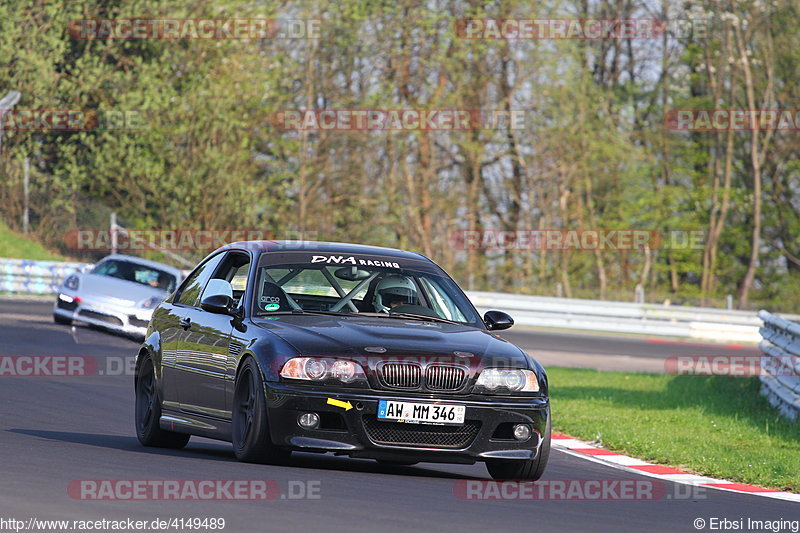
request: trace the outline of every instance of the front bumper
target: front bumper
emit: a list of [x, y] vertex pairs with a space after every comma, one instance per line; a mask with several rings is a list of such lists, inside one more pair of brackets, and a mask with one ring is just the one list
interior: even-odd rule
[[[271, 437], [274, 444], [297, 450], [328, 452], [355, 457], [391, 460], [462, 463], [469, 464], [490, 459], [534, 459], [541, 444], [549, 412], [548, 398], [507, 398], [472, 395], [455, 398], [402, 395], [394, 392], [369, 390], [343, 393], [304, 388], [290, 384], [269, 382], [265, 385]], [[421, 403], [453, 404], [466, 405], [465, 426], [437, 426], [377, 421], [378, 401], [388, 399]], [[306, 412], [315, 412], [321, 416], [323, 423], [319, 429], [307, 430], [300, 427], [297, 422], [299, 415]], [[509, 432], [513, 424], [529, 424], [534, 431], [527, 441], [516, 441]], [[353, 407], [348, 410], [328, 404], [328, 398], [350, 403]]]
[[[106, 302], [96, 302], [85, 297], [62, 290], [57, 297], [53, 310], [53, 314], [63, 318], [88, 324], [93, 326], [115, 331], [128, 335], [143, 338], [146, 334], [147, 329], [153, 310], [145, 310], [127, 306], [121, 306]], [[76, 297], [80, 297], [80, 301], [75, 301]], [[71, 303], [65, 300], [73, 300]]]

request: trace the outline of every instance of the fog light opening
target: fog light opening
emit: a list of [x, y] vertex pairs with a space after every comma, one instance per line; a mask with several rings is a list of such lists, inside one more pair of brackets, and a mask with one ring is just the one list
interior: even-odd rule
[[298, 418], [298, 425], [302, 428], [308, 430], [313, 430], [318, 428], [320, 424], [320, 416], [316, 413], [310, 412], [301, 414]]
[[525, 441], [529, 439], [531, 435], [531, 429], [529, 425], [523, 424], [516, 424], [513, 429], [514, 438], [519, 441]]

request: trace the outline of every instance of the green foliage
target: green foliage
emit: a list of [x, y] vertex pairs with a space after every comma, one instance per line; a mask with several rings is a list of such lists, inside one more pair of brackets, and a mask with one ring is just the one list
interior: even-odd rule
[[[161, 229], [267, 229], [279, 237], [302, 231], [320, 238], [411, 248], [433, 257], [471, 288], [629, 299], [642, 280], [649, 299], [669, 298], [676, 302], [712, 303], [738, 291], [749, 262], [754, 204], [749, 133], [735, 132], [727, 203], [714, 265], [706, 264], [705, 249], [658, 249], [648, 259], [642, 251], [516, 251], [475, 254], [453, 247], [451, 232], [461, 229], [649, 229], [667, 235], [676, 230], [709, 232], [723, 204], [727, 134], [666, 131], [665, 111], [684, 108], [747, 107], [730, 19], [716, 18], [708, 37], [670, 38], [664, 50], [660, 40], [613, 41], [553, 40], [466, 40], [456, 36], [456, 20], [463, 17], [650, 17], [648, 2], [539, 3], [499, 0], [481, 4], [451, 0], [435, 7], [409, 2], [346, 0], [337, 5], [298, 0], [277, 6], [236, 0], [184, 2], [147, 0], [55, 3], [20, 0], [0, 5], [0, 96], [13, 89], [23, 93], [17, 109], [76, 109], [97, 115], [130, 112], [137, 123], [77, 132], [5, 132], [0, 160], [0, 207], [4, 221], [16, 228], [21, 220], [23, 159], [31, 158], [31, 212], [36, 238], [66, 252], [63, 235], [72, 228], [103, 228], [113, 210], [126, 227]], [[790, 310], [794, 300], [779, 298], [783, 281], [798, 273], [800, 223], [800, 147], [788, 132], [777, 132], [764, 150], [762, 241], [752, 305]], [[320, 20], [321, 38], [250, 41], [75, 40], [66, 29], [72, 20], [99, 17], [266, 17]], [[274, 113], [285, 109], [427, 109], [524, 110], [523, 127], [455, 131], [285, 131], [276, 125]], [[752, 51], [754, 90], [777, 107], [794, 108], [797, 100], [798, 7], [786, 0], [764, 7], [743, 3], [727, 14], [750, 20], [745, 45]], [[689, 18], [704, 10], [722, 15], [710, 0], [691, 8], [670, 7], [673, 19]]]
[[0, 257], [39, 260], [45, 260], [64, 261], [64, 257], [47, 249], [23, 235], [8, 229], [8, 227], [0, 220]]

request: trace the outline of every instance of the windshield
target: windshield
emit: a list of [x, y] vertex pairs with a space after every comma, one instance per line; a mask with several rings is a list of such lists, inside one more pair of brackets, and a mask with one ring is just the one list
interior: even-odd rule
[[396, 258], [385, 258], [346, 256], [354, 261], [331, 265], [320, 260], [316, 264], [310, 261], [278, 262], [268, 254], [263, 255], [256, 273], [256, 288], [253, 305], [253, 314], [262, 316], [284, 312], [322, 312], [346, 315], [361, 314], [408, 317], [412, 315], [425, 319], [449, 321], [476, 326], [483, 324], [469, 302], [451, 279], [436, 272], [429, 266], [420, 261], [405, 261], [405, 263], [423, 263], [416, 268], [412, 265], [400, 264]]
[[119, 260], [107, 260], [101, 262], [92, 269], [91, 273], [96, 275], [107, 276], [125, 280], [149, 286], [163, 290], [167, 292], [171, 292], [175, 289], [176, 281], [175, 276], [161, 270], [131, 262]]

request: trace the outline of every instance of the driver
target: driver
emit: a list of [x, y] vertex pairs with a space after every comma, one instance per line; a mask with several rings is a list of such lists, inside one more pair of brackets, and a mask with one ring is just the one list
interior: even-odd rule
[[410, 304], [415, 304], [417, 301], [417, 293], [416, 288], [412, 280], [407, 277], [398, 275], [393, 275], [381, 279], [376, 288], [373, 303], [377, 312], [381, 312], [388, 313], [392, 309], [401, 305]]

